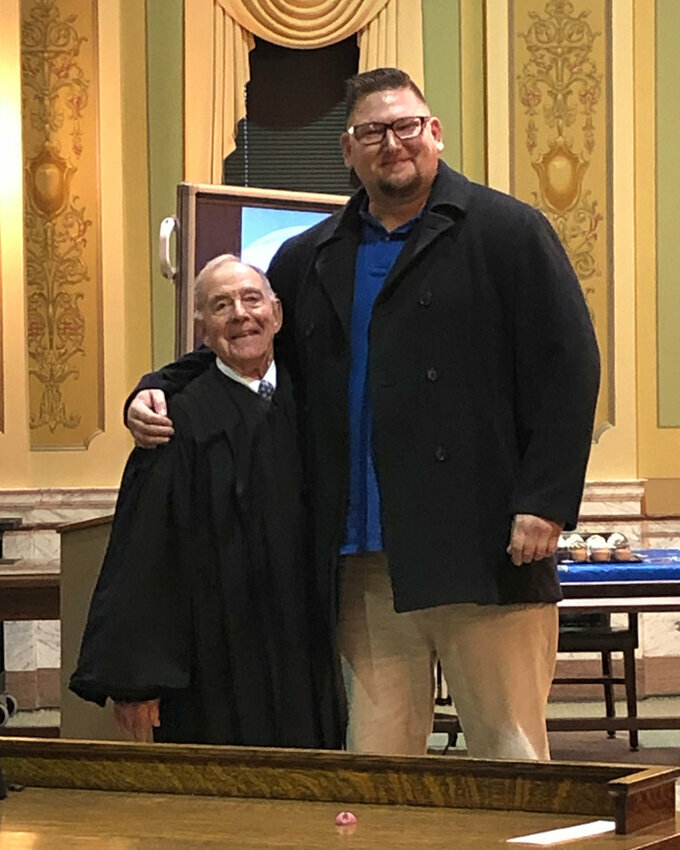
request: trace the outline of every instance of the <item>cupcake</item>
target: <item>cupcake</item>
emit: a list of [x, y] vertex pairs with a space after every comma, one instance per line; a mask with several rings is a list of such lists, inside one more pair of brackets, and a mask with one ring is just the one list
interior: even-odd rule
[[607, 542], [611, 552], [613, 561], [631, 561], [631, 552], [630, 543], [627, 537], [619, 532], [615, 532], [608, 537]]
[[587, 550], [589, 560], [593, 562], [602, 562], [609, 561], [611, 557], [611, 551], [607, 541], [602, 535], [590, 535], [587, 540]]
[[570, 555], [568, 542], [568, 536], [560, 533], [557, 546], [556, 555], [558, 562], [570, 559]]
[[575, 562], [584, 562], [587, 558], [587, 549], [584, 539], [578, 534], [573, 532], [566, 540], [566, 544], [571, 560]]

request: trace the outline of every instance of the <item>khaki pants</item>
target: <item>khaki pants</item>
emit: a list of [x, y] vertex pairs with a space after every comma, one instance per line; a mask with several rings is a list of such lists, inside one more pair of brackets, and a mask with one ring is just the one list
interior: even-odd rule
[[349, 708], [348, 749], [355, 752], [387, 754], [425, 754], [427, 737], [432, 728], [434, 707], [434, 662], [438, 656], [463, 729], [470, 757], [547, 760], [550, 756], [545, 721], [545, 709], [555, 667], [559, 618], [555, 604], [486, 605], [452, 604], [407, 613], [395, 613], [385, 554], [381, 553], [345, 557], [341, 569], [339, 640]]

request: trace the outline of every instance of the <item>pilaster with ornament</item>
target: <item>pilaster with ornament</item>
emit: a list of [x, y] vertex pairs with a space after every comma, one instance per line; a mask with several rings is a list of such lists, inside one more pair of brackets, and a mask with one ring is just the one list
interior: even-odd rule
[[[86, 202], [73, 192], [84, 149], [84, 123], [92, 124], [91, 80], [83, 65], [82, 49], [90, 39], [79, 30], [79, 14], [64, 12], [58, 0], [24, 0], [22, 8], [22, 105], [24, 136], [24, 171], [26, 195], [24, 218], [27, 301], [27, 340], [30, 374], [40, 387], [39, 399], [32, 396], [29, 424], [33, 432], [46, 428], [50, 435], [58, 434], [59, 444], [86, 443], [97, 427], [83, 421], [82, 413], [73, 409], [73, 392], [69, 403], [66, 390], [69, 382], [82, 381], [88, 340], [98, 329], [89, 327], [82, 304], [96, 298], [97, 269], [88, 246], [93, 221]], [[85, 434], [65, 436], [80, 426], [85, 427]], [[79, 6], [92, 14], [95, 5], [81, 2]], [[89, 144], [95, 142], [90, 132]]]
[[[604, 116], [600, 115], [599, 137], [596, 120], [604, 98], [605, 74], [595, 55], [595, 45], [607, 35], [593, 28], [590, 23], [591, 13], [587, 2], [575, 3], [570, 0], [548, 0], [539, 11], [528, 10], [529, 26], [516, 34], [525, 46], [525, 59], [516, 78], [518, 98], [526, 118], [524, 129], [524, 144], [537, 180], [537, 188], [529, 191], [526, 198], [545, 213], [555, 228], [579, 278], [604, 352], [607, 348], [608, 325], [606, 315], [595, 308], [596, 297], [606, 301], [607, 270], [602, 263], [603, 243], [607, 239], [606, 204], [598, 194], [603, 186], [606, 190], [607, 174], [586, 184], [596, 145], [605, 135]], [[597, 426], [606, 427], [613, 415], [606, 393], [601, 395]], [[607, 5], [606, 0], [600, 0], [599, 6]]]

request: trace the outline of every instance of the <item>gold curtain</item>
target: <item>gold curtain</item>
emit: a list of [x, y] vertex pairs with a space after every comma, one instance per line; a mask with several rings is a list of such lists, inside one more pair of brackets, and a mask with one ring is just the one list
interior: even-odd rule
[[363, 28], [382, 10], [389, 0], [217, 0], [227, 13], [245, 29], [270, 42], [292, 48], [316, 48], [330, 45], [349, 37]]
[[249, 78], [248, 54], [254, 45], [254, 34], [275, 44], [298, 49], [312, 49], [336, 43], [356, 33], [360, 50], [359, 71], [384, 66], [398, 66], [407, 71], [419, 86], [423, 85], [422, 29], [421, 0], [185, 0], [185, 180], [192, 182], [221, 183], [223, 160], [235, 148], [236, 125], [245, 115], [245, 86]]

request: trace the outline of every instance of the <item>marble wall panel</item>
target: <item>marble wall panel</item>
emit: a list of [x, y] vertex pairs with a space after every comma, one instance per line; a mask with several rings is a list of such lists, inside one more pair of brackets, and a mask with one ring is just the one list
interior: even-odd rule
[[[664, 613], [652, 614], [642, 614], [640, 618], [640, 633], [641, 643], [645, 656], [653, 657], [664, 656], [680, 656], [680, 611]], [[680, 680], [677, 685], [680, 691]]]
[[643, 546], [646, 548], [680, 548], [680, 520], [674, 519], [666, 520], [645, 520], [643, 523], [642, 532]]
[[60, 551], [60, 539], [56, 530], [45, 529], [45, 530], [18, 531], [6, 532], [3, 536], [3, 553], [4, 557], [45, 564], [58, 562]]
[[[28, 526], [28, 530], [5, 533], [3, 541], [4, 554], [9, 558], [21, 558], [15, 564], [6, 566], [5, 570], [20, 572], [28, 570], [58, 571], [60, 536], [54, 528], [32, 528], [33, 525], [58, 525], [62, 523], [79, 521], [112, 514], [115, 508], [118, 488], [26, 488], [0, 490], [0, 516], [17, 516]], [[44, 691], [43, 683], [51, 681], [49, 672], [60, 668], [60, 621], [21, 621], [4, 623], [5, 668], [8, 672], [8, 679], [20, 695], [22, 708], [36, 708], [42, 705], [55, 705], [54, 698]]]
[[9, 621], [4, 623], [5, 669], [9, 672], [16, 672], [34, 670], [37, 666], [37, 646], [35, 638], [35, 624], [30, 621]]
[[5, 670], [19, 672], [41, 668], [59, 668], [61, 653], [60, 640], [60, 625], [59, 620], [43, 620], [37, 621], [25, 620], [9, 621], [4, 624], [5, 644]]
[[25, 524], [40, 523], [61, 523], [88, 519], [113, 513], [117, 496], [118, 487], [98, 487], [92, 488], [40, 488], [0, 489], [0, 516], [20, 516]]
[[61, 635], [60, 620], [49, 621], [36, 621], [35, 626], [36, 656], [37, 669], [51, 669], [60, 667], [61, 649], [60, 641]]
[[58, 669], [60, 665], [60, 621], [9, 621], [4, 623], [5, 651], [5, 667], [6, 671], [19, 672], [45, 668]]
[[586, 483], [581, 506], [581, 518], [585, 520], [590, 516], [633, 514], [639, 516], [642, 511], [642, 502], [644, 494], [644, 480], [632, 480], [630, 481], [608, 481], [604, 482], [592, 481]]

